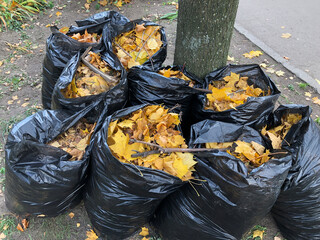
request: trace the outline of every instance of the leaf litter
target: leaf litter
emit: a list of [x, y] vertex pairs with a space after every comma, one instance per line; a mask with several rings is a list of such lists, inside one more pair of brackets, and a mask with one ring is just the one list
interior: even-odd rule
[[195, 83], [196, 82], [192, 80], [188, 77], [182, 72], [178, 70], [176, 71], [175, 71], [170, 68], [166, 69], [162, 69], [157, 72], [165, 77], [170, 78], [177, 78], [182, 79], [189, 83], [189, 87], [194, 87]]
[[[107, 143], [112, 153], [119, 161], [140, 166], [164, 171], [185, 181], [193, 178], [192, 173], [193, 167], [196, 163], [193, 159], [193, 153], [181, 152], [163, 153], [154, 146], [159, 146], [162, 148], [187, 148], [185, 141], [180, 132], [175, 128], [180, 124], [179, 115], [175, 113], [168, 113], [169, 110], [159, 105], [152, 105], [136, 111], [123, 118], [112, 121], [109, 126]], [[145, 156], [131, 156], [137, 152], [142, 153], [152, 153]]]
[[225, 76], [222, 80], [214, 81], [209, 85], [209, 89], [212, 93], [207, 94], [207, 99], [205, 109], [208, 109], [220, 112], [230, 109], [234, 109], [238, 106], [245, 103], [248, 97], [258, 97], [268, 95], [270, 95], [270, 88], [266, 94], [261, 88], [255, 88], [253, 84], [251, 85], [248, 84], [248, 77], [240, 77], [240, 74], [238, 74], [231, 72], [230, 76]]
[[163, 43], [162, 43], [161, 39], [160, 26], [145, 26], [145, 24], [137, 24], [133, 30], [123, 33], [116, 37], [113, 42], [113, 50], [126, 70], [130, 69], [134, 66], [141, 65], [151, 58], [158, 51], [159, 51]]
[[88, 33], [87, 29], [86, 28], [83, 34], [79, 33], [69, 34], [67, 34], [69, 30], [69, 27], [63, 27], [58, 30], [62, 33], [65, 34], [73, 39], [79, 41], [77, 42], [86, 43], [96, 43], [100, 41], [101, 37], [102, 36], [97, 33]]
[[59, 148], [69, 153], [72, 157], [68, 160], [71, 161], [81, 160], [85, 152], [85, 150], [87, 146], [90, 142], [92, 133], [93, 133], [96, 124], [92, 124], [88, 123], [85, 119], [81, 119], [77, 124], [58, 136], [53, 140], [48, 143], [48, 145]]
[[117, 85], [120, 79], [121, 75], [119, 71], [114, 70], [110, 67], [108, 65], [104, 60], [102, 60], [99, 54], [93, 52], [89, 52], [88, 56], [86, 56], [86, 60], [96, 68], [102, 72], [102, 73], [106, 74], [116, 81], [107, 81], [99, 74], [89, 69], [90, 68], [81, 62], [74, 77], [71, 82], [66, 88], [61, 90], [64, 97], [69, 98], [86, 97], [84, 96], [96, 95], [107, 91]]

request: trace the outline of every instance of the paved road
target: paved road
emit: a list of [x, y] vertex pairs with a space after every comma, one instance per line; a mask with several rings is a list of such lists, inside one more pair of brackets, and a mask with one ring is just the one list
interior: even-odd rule
[[[314, 79], [320, 80], [320, 0], [315, 0], [240, 0], [236, 22], [236, 29], [252, 38], [258, 46], [261, 45], [271, 52], [275, 56], [281, 59], [287, 66], [293, 70], [302, 70], [297, 72], [294, 72], [319, 90], [320, 90], [320, 83]], [[281, 38], [282, 33], [289, 33], [292, 35], [289, 39]], [[291, 58], [284, 61], [283, 56]]]

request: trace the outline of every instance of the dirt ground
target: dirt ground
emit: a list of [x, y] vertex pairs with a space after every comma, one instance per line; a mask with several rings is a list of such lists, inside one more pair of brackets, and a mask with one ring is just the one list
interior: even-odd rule
[[[93, 4], [89, 12], [84, 9], [85, 0], [71, 1], [53, 0], [54, 8], [41, 13], [25, 25], [26, 29], [19, 31], [9, 31], [0, 33], [0, 61], [4, 60], [0, 70], [0, 168], [0, 179], [4, 187], [4, 176], [3, 172], [4, 162], [4, 147], [7, 134], [13, 124], [41, 109], [42, 64], [45, 54], [46, 39], [50, 36], [50, 29], [45, 26], [54, 22], [59, 27], [74, 25], [75, 20], [84, 19], [95, 13], [107, 10], [103, 7], [96, 9]], [[28, 239], [32, 240], [55, 239], [85, 239], [87, 230], [91, 229], [90, 222], [82, 204], [72, 210], [75, 216], [71, 219], [67, 213], [55, 218], [44, 218], [30, 217], [30, 227], [23, 233], [15, 229], [16, 225], [15, 217], [9, 213], [4, 204], [4, 198], [1, 190], [0, 195], [0, 213], [2, 217], [1, 221], [5, 221], [9, 225], [7, 239], [23, 240]], [[228, 63], [241, 64], [252, 63], [265, 64], [276, 71], [280, 70], [284, 71], [284, 76], [278, 76], [274, 73], [267, 73], [277, 85], [282, 94], [277, 103], [282, 104], [294, 103], [310, 105], [313, 109], [313, 119], [317, 118], [320, 114], [319, 106], [312, 103], [311, 98], [320, 96], [311, 87], [304, 85], [302, 81], [265, 54], [257, 58], [247, 59], [242, 54], [259, 49], [238, 32], [234, 31], [229, 55], [235, 59]], [[164, 65], [172, 64], [174, 49], [176, 25], [176, 20], [156, 20], [167, 13], [176, 11], [175, 6], [166, 1], [156, 0], [151, 1], [133, 0], [131, 4], [123, 6], [120, 12], [130, 19], [144, 18], [148, 20], [156, 21], [165, 27], [168, 41], [168, 55]], [[266, 228], [265, 240], [272, 240], [276, 236], [280, 236], [271, 216], [267, 217], [257, 224]], [[135, 235], [128, 239], [141, 239], [142, 237]], [[108, 10], [119, 10], [113, 6], [108, 6]], [[61, 16], [56, 16], [57, 11], [62, 12]], [[304, 95], [306, 92], [310, 93], [312, 97]], [[76, 223], [80, 223], [79, 228]]]

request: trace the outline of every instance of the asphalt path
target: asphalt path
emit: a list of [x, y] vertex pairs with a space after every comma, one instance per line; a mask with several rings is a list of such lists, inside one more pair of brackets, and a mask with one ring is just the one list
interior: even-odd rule
[[[318, 90], [320, 92], [320, 0], [269, 0], [265, 1], [259, 0], [240, 0], [235, 26], [238, 31], [247, 37], [264, 51], [281, 63], [289, 70]], [[281, 36], [286, 33], [292, 34], [290, 38], [282, 38]]]

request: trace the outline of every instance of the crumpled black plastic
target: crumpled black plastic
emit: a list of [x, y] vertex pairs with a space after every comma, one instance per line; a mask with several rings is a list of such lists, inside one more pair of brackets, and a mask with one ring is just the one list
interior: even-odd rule
[[[83, 108], [90, 105], [95, 101], [101, 101], [100, 104], [96, 106], [90, 114], [91, 116], [95, 117], [101, 114], [103, 110], [107, 105], [108, 108], [108, 113], [110, 114], [124, 107], [127, 101], [128, 97], [128, 87], [127, 74], [125, 70], [121, 70], [121, 78], [118, 84], [112, 88], [108, 91], [95, 95], [88, 96], [75, 98], [65, 98], [61, 92], [61, 90], [66, 88], [71, 82], [76, 72], [80, 62], [81, 52], [79, 52], [74, 56], [72, 57], [63, 71], [58, 80], [55, 86], [52, 97], [52, 109], [68, 109], [75, 112], [79, 111]], [[99, 100], [101, 98], [105, 99], [102, 101]]]
[[[71, 26], [67, 34], [60, 33], [57, 27], [51, 27], [52, 33], [47, 40], [46, 45], [46, 55], [43, 64], [43, 73], [42, 96], [42, 102], [45, 109], [51, 109], [51, 97], [55, 84], [67, 63], [78, 51], [84, 52], [91, 45], [95, 51], [101, 51], [104, 49], [103, 40], [106, 36], [105, 35], [107, 27], [110, 23], [119, 24], [124, 24], [129, 21], [128, 19], [117, 12], [113, 11], [108, 11], [106, 12], [98, 13], [84, 20], [76, 21], [79, 27]], [[82, 43], [67, 36], [67, 35], [75, 33], [84, 33], [85, 29], [90, 33], [95, 33], [102, 34], [102, 40], [97, 43]]]
[[75, 114], [72, 112], [64, 110], [43, 110], [23, 120], [14, 126], [8, 136], [5, 148], [5, 171], [6, 182], [5, 193], [5, 202], [8, 209], [13, 212], [19, 215], [27, 215], [31, 214], [35, 215], [42, 214], [46, 216], [56, 216], [77, 205], [82, 199], [82, 195], [87, 175], [89, 148], [87, 148], [84, 156], [81, 160], [75, 161], [69, 161], [71, 155], [61, 149], [46, 144], [63, 132], [74, 125], [82, 118], [86, 116], [97, 103], [90, 106]]
[[144, 103], [157, 104], [163, 104], [169, 108], [175, 107], [176, 103], [180, 105], [176, 110], [182, 112], [182, 129], [184, 137], [188, 137], [191, 125], [190, 118], [193, 113], [190, 111], [191, 105], [196, 95], [202, 93], [202, 92], [192, 87], [188, 87], [188, 82], [182, 79], [165, 77], [157, 72], [162, 69], [172, 68], [173, 71], [182, 71], [186, 76], [195, 81], [196, 85], [195, 87], [203, 84], [203, 81], [199, 79], [191, 73], [190, 73], [182, 66], [167, 66], [159, 69], [155, 72], [147, 70], [142, 67], [134, 67], [128, 72], [129, 90], [129, 105], [135, 105]]
[[319, 128], [310, 116], [311, 112], [311, 107], [300, 105], [285, 105], [279, 107], [271, 117], [269, 127], [280, 125], [282, 115], [289, 113], [300, 113], [304, 117], [297, 124], [293, 125], [285, 138], [283, 142], [283, 148], [291, 152], [293, 159], [293, 164], [283, 185], [282, 190], [272, 210], [272, 214], [281, 232], [285, 238], [292, 240], [299, 240], [320, 239], [320, 150], [319, 146], [320, 142], [320, 132]]
[[218, 121], [230, 122], [234, 123], [245, 124], [259, 128], [265, 123], [268, 117], [273, 110], [275, 103], [280, 95], [280, 92], [274, 83], [262, 70], [257, 64], [252, 64], [248, 65], [228, 65], [210, 73], [206, 76], [203, 88], [208, 89], [209, 84], [213, 81], [221, 80], [232, 72], [248, 77], [248, 83], [254, 83], [254, 87], [258, 87], [267, 92], [270, 87], [271, 95], [260, 97], [249, 97], [246, 103], [236, 107], [236, 109], [231, 109], [220, 112], [214, 111], [209, 109], [205, 111], [204, 107], [206, 103], [206, 94], [198, 95], [197, 100], [193, 106], [194, 118], [194, 122], [198, 122], [206, 119], [210, 119]]
[[[110, 64], [113, 68], [120, 71], [123, 67], [120, 61], [117, 56], [113, 51], [112, 43], [115, 37], [116, 37], [122, 33], [130, 31], [135, 28], [137, 24], [141, 25], [142, 24], [146, 24], [143, 26], [161, 26], [157, 24], [149, 21], [138, 19], [127, 23], [124, 25], [115, 24], [111, 23], [109, 28], [107, 30], [106, 36], [103, 40], [107, 50], [103, 54], [102, 58]], [[152, 70], [158, 69], [162, 64], [165, 60], [167, 55], [167, 42], [165, 32], [162, 26], [160, 29], [162, 45], [160, 48], [149, 60], [142, 64], [145, 68]]]
[[[240, 239], [246, 232], [269, 212], [276, 200], [291, 165], [291, 155], [272, 159], [249, 173], [244, 163], [240, 160], [224, 152], [218, 150], [213, 152], [195, 153], [197, 163], [195, 167], [195, 179], [178, 190], [165, 199], [156, 211], [152, 224], [160, 232], [162, 239], [179, 239], [183, 240], [194, 239]], [[254, 141], [266, 146], [259, 132], [247, 126], [210, 120], [206, 120], [192, 125], [190, 147], [200, 145], [207, 142], [228, 142], [238, 140], [249, 142]]]
[[90, 172], [86, 188], [84, 200], [87, 212], [93, 226], [97, 232], [103, 236], [106, 235], [108, 239], [123, 239], [133, 234], [142, 226], [149, 221], [160, 201], [185, 183], [179, 179], [163, 171], [138, 166], [130, 164], [123, 163], [113, 156], [107, 144], [107, 136], [109, 123], [113, 120], [126, 116], [131, 113], [147, 105], [143, 104], [120, 110], [106, 118], [101, 117], [97, 125], [101, 126], [100, 130], [96, 133], [92, 146], [91, 163]]

